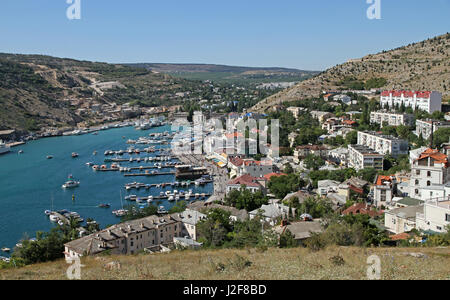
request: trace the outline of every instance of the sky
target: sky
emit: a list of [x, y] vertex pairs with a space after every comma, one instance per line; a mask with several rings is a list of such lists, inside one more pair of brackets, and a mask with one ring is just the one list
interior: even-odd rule
[[[68, 20], [66, 12], [70, 5], [66, 2], [76, 0], [0, 0], [0, 53], [40, 54], [85, 60], [118, 63], [150, 62], [155, 63], [205, 63], [260, 67], [284, 67], [308, 70], [323, 70], [351, 59], [417, 42], [450, 31], [450, 0], [257, 0], [113, 0], [81, 0], [81, 20]], [[366, 12], [370, 5], [365, 1], [381, 1], [381, 19], [369, 19]]]

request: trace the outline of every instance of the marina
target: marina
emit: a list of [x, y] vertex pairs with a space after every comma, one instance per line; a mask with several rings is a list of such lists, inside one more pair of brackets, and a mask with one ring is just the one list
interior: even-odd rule
[[[112, 171], [94, 172], [91, 166], [100, 165], [99, 160], [106, 158], [99, 155], [111, 149], [127, 149], [127, 140], [137, 140], [141, 137], [150, 138], [170, 132], [170, 126], [158, 127], [147, 130], [136, 130], [131, 126], [102, 130], [100, 135], [86, 134], [70, 135], [30, 141], [20, 147], [24, 154], [16, 155], [12, 152], [0, 156], [0, 164], [2, 168], [0, 175], [0, 203], [3, 208], [0, 212], [0, 246], [12, 249], [23, 237], [34, 238], [37, 231], [49, 231], [59, 220], [53, 222], [43, 212], [47, 210], [54, 212], [65, 210], [76, 212], [85, 218], [92, 218], [102, 227], [119, 222], [128, 205], [148, 205], [149, 199], [162, 211], [167, 211], [179, 201], [191, 201], [206, 199], [213, 193], [213, 184], [211, 179], [202, 184], [196, 185], [194, 181], [182, 187], [180, 183], [188, 180], [176, 180], [174, 168], [182, 163], [168, 151], [167, 146], [158, 144], [152, 145], [156, 151], [149, 153], [142, 151], [138, 154], [125, 153], [121, 158], [110, 157], [106, 159], [120, 160], [114, 163], [118, 166]], [[134, 189], [133, 193], [142, 203], [124, 200], [130, 194], [123, 188], [132, 181], [125, 175], [139, 176], [141, 185], [149, 185], [149, 188]], [[62, 188], [62, 184], [68, 180], [68, 174], [72, 174], [80, 184], [75, 188]], [[72, 158], [71, 153], [78, 153], [78, 158]], [[169, 185], [179, 181], [179, 187]], [[175, 189], [179, 190], [178, 195], [174, 194]], [[192, 189], [192, 194], [188, 194], [188, 189]], [[165, 194], [170, 188], [170, 194]], [[47, 155], [53, 159], [46, 159]], [[18, 189], [22, 193], [15, 193]], [[7, 252], [2, 256], [9, 256]], [[190, 199], [185, 198], [187, 193]], [[108, 164], [108, 170], [112, 166]]]

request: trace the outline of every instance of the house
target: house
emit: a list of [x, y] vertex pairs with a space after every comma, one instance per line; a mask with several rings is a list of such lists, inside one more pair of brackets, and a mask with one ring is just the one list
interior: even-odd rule
[[320, 111], [312, 111], [310, 112], [313, 117], [313, 118], [318, 119], [321, 124], [327, 120], [329, 118], [334, 117], [334, 115], [332, 113]]
[[313, 155], [325, 158], [328, 156], [328, 148], [322, 145], [306, 145], [302, 146], [299, 146], [295, 148], [294, 153], [294, 162], [298, 163], [309, 155]]
[[364, 203], [356, 203], [351, 206], [342, 212], [343, 215], [352, 215], [363, 214], [368, 215], [371, 217], [375, 217], [383, 214], [383, 211], [379, 211], [375, 208]]
[[434, 185], [445, 185], [450, 179], [450, 173], [449, 169], [450, 165], [448, 158], [448, 156], [434, 149], [426, 149], [418, 158], [414, 160], [411, 167], [410, 196], [419, 199], [425, 199], [429, 198], [429, 194], [422, 194], [422, 188], [428, 188]]
[[244, 221], [248, 219], [249, 218], [248, 213], [245, 209], [240, 210], [234, 207], [227, 206], [219, 204], [213, 203], [209, 203], [202, 201], [197, 201], [188, 205], [187, 208], [191, 210], [195, 210], [204, 213], [202, 214], [207, 214], [208, 211], [214, 209], [218, 209], [226, 211], [230, 213], [230, 219], [233, 221]]
[[381, 107], [385, 108], [386, 107], [392, 108], [396, 106], [399, 107], [401, 106], [410, 107], [413, 109], [419, 109], [427, 112], [431, 114], [436, 111], [442, 111], [442, 94], [438, 92], [434, 91], [398, 91], [394, 90], [392, 91], [383, 91], [381, 94], [380, 101]]
[[258, 180], [260, 179], [255, 177], [254, 177], [249, 174], [245, 174], [232, 180], [228, 182], [227, 187], [227, 193], [229, 193], [234, 190], [240, 190], [242, 186], [245, 186], [245, 188], [253, 193], [260, 192], [265, 192], [264, 188]]
[[342, 148], [333, 149], [328, 151], [328, 159], [333, 162], [337, 164], [342, 166], [346, 166], [348, 162], [348, 159], [349, 149], [347, 148], [342, 147]]
[[[272, 226], [274, 226], [275, 225], [277, 220], [280, 219], [285, 219], [288, 217], [289, 213], [289, 207], [282, 204], [271, 204], [267, 205], [263, 205], [262, 207], [251, 212], [249, 214], [250, 219], [254, 219], [256, 217], [261, 213], [264, 220]], [[295, 209], [292, 209], [291, 214], [291, 215], [295, 215]]]
[[377, 175], [375, 181], [373, 189], [374, 193], [374, 205], [378, 208], [385, 207], [392, 202], [392, 200], [396, 192], [396, 186], [397, 184], [395, 176], [389, 176]]
[[205, 220], [207, 216], [204, 214], [194, 210], [186, 209], [185, 211], [179, 214], [179, 218], [180, 218], [184, 225], [184, 228], [190, 238], [194, 240], [197, 240], [197, 225], [200, 221]]
[[405, 232], [409, 232], [416, 228], [416, 214], [423, 213], [424, 205], [419, 205], [417, 206], [411, 206], [400, 208], [393, 209], [385, 212], [385, 222], [384, 226], [388, 229], [387, 230], [395, 234], [399, 234]]
[[348, 145], [348, 166], [358, 171], [359, 170], [369, 168], [374, 168], [377, 170], [383, 170], [384, 157], [385, 156], [366, 146], [358, 145]]
[[323, 232], [323, 228], [320, 220], [315, 220], [310, 222], [294, 222], [289, 224], [285, 226], [278, 226], [273, 230], [281, 236], [284, 232], [289, 231], [300, 246], [306, 239], [311, 237], [313, 233], [319, 233]]
[[203, 244], [198, 242], [187, 236], [185, 237], [174, 237], [173, 242], [176, 248], [179, 249], [187, 249], [185, 248], [192, 249], [196, 249], [200, 248]]
[[336, 101], [339, 101], [347, 105], [351, 105], [352, 103], [352, 98], [350, 96], [341, 94], [342, 95], [337, 95], [332, 98]]
[[311, 195], [306, 192], [302, 191], [297, 191], [299, 192], [294, 192], [287, 195], [285, 197], [283, 200], [283, 202], [289, 201], [293, 199], [293, 198], [297, 198], [300, 204], [301, 203], [302, 203], [307, 199], [311, 197]]
[[320, 180], [319, 182], [318, 180], [318, 185], [317, 194], [321, 196], [325, 196], [330, 193], [334, 193], [337, 192], [341, 183], [336, 181], [330, 180]]
[[447, 228], [450, 224], [450, 199], [447, 195], [447, 197], [443, 198], [426, 201], [423, 207], [423, 212], [417, 212], [416, 219], [416, 223], [417, 229], [425, 231], [431, 231], [439, 233], [443, 233], [447, 231]]
[[286, 109], [288, 110], [287, 111], [291, 112], [296, 120], [297, 119], [298, 119], [301, 112], [302, 112], [303, 108], [299, 107], [290, 107]]
[[405, 155], [409, 153], [409, 145], [408, 141], [400, 139], [395, 137], [383, 135], [375, 132], [364, 132], [358, 131], [358, 140], [357, 144], [369, 147], [379, 153], [385, 155], [389, 154], [394, 157], [398, 157], [400, 155]]
[[254, 161], [256, 160], [244, 160], [243, 164], [241, 167], [239, 171], [240, 175], [247, 174], [251, 175], [253, 177], [257, 178], [261, 178], [265, 175], [272, 173], [274, 173], [275, 170], [274, 165], [272, 160]]
[[339, 185], [338, 188], [338, 194], [345, 196], [348, 201], [351, 197], [352, 192], [362, 196], [365, 194], [365, 190], [369, 183], [368, 182], [356, 177], [352, 177]]
[[414, 161], [418, 159], [422, 153], [426, 151], [429, 148], [427, 147], [420, 147], [420, 148], [412, 150], [409, 152], [409, 156], [410, 164], [412, 165]]

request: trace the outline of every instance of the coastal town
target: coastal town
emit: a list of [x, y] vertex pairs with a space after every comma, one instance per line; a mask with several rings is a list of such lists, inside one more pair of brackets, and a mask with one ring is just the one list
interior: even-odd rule
[[[442, 97], [439, 92], [391, 91], [375, 91], [362, 97], [349, 91], [345, 94], [334, 91], [325, 91], [314, 102], [318, 105], [335, 108], [324, 111], [310, 108], [311, 104], [274, 107], [265, 113], [252, 112], [213, 114], [195, 111], [190, 121], [188, 114], [180, 112], [166, 115], [171, 124], [175, 120], [193, 125], [194, 131], [177, 131], [169, 134], [171, 147], [165, 150], [173, 164], [164, 167], [176, 167], [176, 178], [182, 177], [198, 184], [200, 179], [213, 181], [213, 192], [210, 196], [204, 193], [168, 191], [160, 198], [178, 202], [185, 199], [185, 207], [172, 214], [164, 208], [156, 214], [120, 223], [91, 233], [80, 232], [80, 237], [65, 244], [65, 256], [68, 261], [77, 257], [102, 253], [125, 254], [168, 252], [178, 248], [196, 249], [222, 243], [210, 240], [204, 233], [205, 224], [215, 211], [225, 211], [231, 223], [259, 220], [264, 232], [275, 232], [280, 244], [287, 233], [296, 245], [307, 245], [315, 235], [325, 234], [327, 214], [316, 209], [318, 205], [325, 205], [330, 213], [342, 216], [365, 216], [383, 237], [380, 245], [404, 245], [408, 243], [423, 244], [448, 231], [450, 220], [449, 148], [448, 115], [442, 112]], [[239, 152], [237, 141], [245, 135], [238, 132], [238, 123], [253, 120], [269, 120], [286, 115], [294, 125], [303, 118], [311, 119], [310, 129], [317, 127], [312, 144], [310, 135], [304, 142], [302, 129], [289, 130], [289, 134], [282, 134], [288, 125], [281, 121], [280, 128], [280, 146], [276, 152], [270, 144], [265, 145], [268, 151], [252, 154], [249, 148], [252, 143], [247, 141], [244, 153]], [[229, 121], [232, 126], [226, 129], [196, 129], [196, 124], [216, 119]], [[208, 141], [208, 148], [203, 143], [202, 154], [193, 154], [199, 141], [193, 140], [196, 130]], [[156, 195], [143, 199], [130, 198], [141, 205], [160, 196]], [[259, 138], [267, 131], [268, 126], [254, 130]], [[185, 154], [180, 154], [173, 149], [184, 143]], [[157, 165], [155, 171], [138, 174], [159, 176]], [[166, 184], [170, 186], [189, 185], [189, 182]], [[139, 130], [140, 123], [122, 123], [123, 127], [133, 124]], [[142, 172], [148, 168], [142, 166], [134, 169]], [[132, 183], [129, 188], [139, 187], [139, 183]], [[123, 155], [118, 151], [112, 151], [113, 155]], [[155, 163], [155, 159], [142, 161]], [[248, 198], [242, 204], [241, 197]]]

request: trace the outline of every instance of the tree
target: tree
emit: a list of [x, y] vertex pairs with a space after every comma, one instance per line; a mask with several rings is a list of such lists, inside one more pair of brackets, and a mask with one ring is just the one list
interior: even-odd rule
[[286, 231], [282, 234], [280, 236], [279, 247], [282, 248], [292, 248], [298, 246], [298, 244], [296, 240], [295, 241], [295, 236], [288, 230], [290, 229], [286, 229]]
[[352, 145], [357, 144], [357, 131], [352, 131], [350, 132], [346, 135], [345, 140], [348, 145]]
[[320, 167], [324, 166], [325, 164], [325, 162], [321, 157], [309, 154], [304, 160], [305, 165], [308, 169], [316, 171], [320, 169]]
[[211, 209], [208, 213], [206, 218], [198, 223], [197, 228], [200, 242], [201, 240], [206, 246], [215, 247], [219, 247], [223, 245], [228, 239], [227, 234], [232, 231], [232, 225], [230, 219], [230, 212], [225, 211], [220, 209]]

